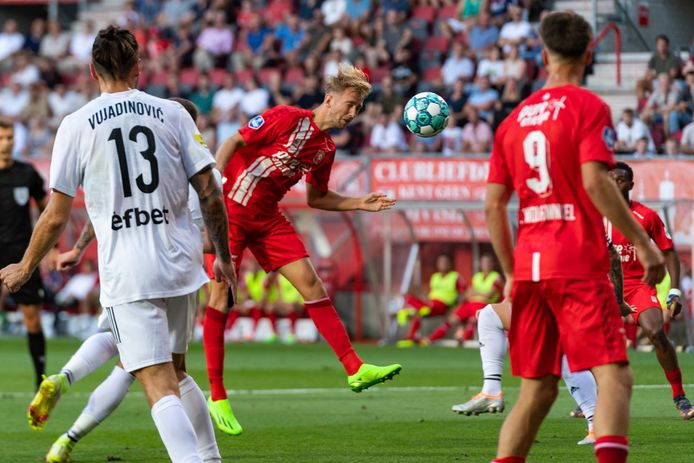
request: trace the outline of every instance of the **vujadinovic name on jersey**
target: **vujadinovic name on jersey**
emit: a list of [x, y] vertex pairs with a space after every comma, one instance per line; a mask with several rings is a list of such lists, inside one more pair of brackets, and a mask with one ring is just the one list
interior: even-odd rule
[[136, 114], [142, 116], [146, 115], [156, 119], [163, 123], [164, 121], [162, 108], [138, 101], [123, 101], [103, 108], [89, 117], [89, 122], [92, 129], [99, 125], [105, 121], [125, 114]]

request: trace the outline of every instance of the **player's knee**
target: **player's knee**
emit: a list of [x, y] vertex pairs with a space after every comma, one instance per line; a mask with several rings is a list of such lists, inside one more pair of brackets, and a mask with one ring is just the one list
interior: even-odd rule
[[664, 335], [664, 330], [662, 324], [658, 325], [657, 323], [653, 323], [655, 324], [650, 324], [642, 327], [643, 332], [654, 345], [658, 345], [662, 342]]
[[305, 300], [315, 300], [323, 298], [327, 296], [327, 294], [321, 281], [319, 277], [314, 273], [307, 275], [304, 281], [304, 289], [303, 289], [306, 294], [302, 294]]
[[28, 311], [24, 313], [23, 321], [26, 328], [29, 333], [37, 333], [42, 331], [40, 316], [38, 312]]

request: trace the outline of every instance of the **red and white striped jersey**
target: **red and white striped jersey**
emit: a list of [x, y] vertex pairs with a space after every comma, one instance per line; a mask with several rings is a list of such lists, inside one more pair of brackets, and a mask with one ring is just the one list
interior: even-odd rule
[[279, 202], [290, 188], [297, 183], [302, 176], [306, 175], [306, 182], [322, 192], [327, 192], [330, 174], [335, 154], [335, 146], [329, 133], [323, 132], [315, 125], [311, 111], [289, 106], [277, 106], [250, 120], [248, 124], [238, 131], [247, 145], [236, 151], [224, 173], [226, 178], [224, 191], [229, 205], [239, 205], [249, 208], [249, 212], [259, 215], [273, 213], [277, 210]]

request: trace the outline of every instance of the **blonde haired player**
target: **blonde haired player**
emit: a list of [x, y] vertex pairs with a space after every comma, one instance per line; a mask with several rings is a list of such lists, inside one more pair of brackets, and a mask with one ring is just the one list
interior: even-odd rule
[[[345, 128], [356, 117], [371, 87], [364, 73], [351, 65], [341, 65], [337, 74], [326, 78], [324, 100], [316, 109], [308, 110], [287, 106], [277, 106], [254, 118], [220, 146], [216, 155], [217, 167], [225, 176], [224, 191], [229, 221], [229, 245], [239, 267], [244, 249], [249, 248], [265, 272], [278, 271], [301, 293], [307, 312], [342, 364], [348, 376], [348, 386], [356, 393], [391, 378], [402, 369], [398, 364], [381, 367], [364, 363], [356, 353], [329, 297], [311, 262], [300, 238], [285, 216], [280, 212], [278, 204], [286, 192], [304, 176], [307, 188], [307, 203], [312, 208], [335, 211], [363, 211], [376, 212], [390, 209], [396, 202], [381, 193], [371, 193], [361, 197], [345, 197], [327, 188], [335, 153], [335, 145], [328, 131]], [[235, 431], [227, 425], [232, 417], [223, 381], [224, 351], [224, 330], [229, 309], [227, 286], [212, 282], [210, 300], [204, 322], [204, 344], [211, 390], [208, 406], [219, 429], [230, 434]]]

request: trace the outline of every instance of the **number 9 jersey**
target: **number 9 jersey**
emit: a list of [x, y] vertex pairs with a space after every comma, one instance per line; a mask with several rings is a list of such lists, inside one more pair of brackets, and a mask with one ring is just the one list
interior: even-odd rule
[[581, 164], [592, 161], [603, 162], [611, 169], [614, 165], [613, 149], [616, 139], [609, 108], [597, 95], [571, 84], [537, 91], [518, 106], [502, 123], [496, 133], [490, 163], [488, 182], [511, 186], [519, 197], [518, 234], [514, 257], [514, 277], [516, 281], [537, 281], [556, 278], [584, 279], [589, 278], [604, 278], [609, 265], [608, 253], [604, 243], [604, 229], [602, 217], [583, 188]]
[[75, 198], [79, 185], [83, 187], [86, 207], [98, 241], [99, 270], [101, 281], [101, 304], [108, 307], [139, 300], [180, 296], [196, 290], [207, 281], [202, 265], [202, 244], [199, 231], [193, 222], [188, 207], [189, 179], [202, 170], [214, 164], [214, 159], [202, 139], [191, 117], [179, 103], [154, 97], [138, 90], [114, 93], [104, 93], [62, 121], [56, 135], [50, 173], [50, 188]]

